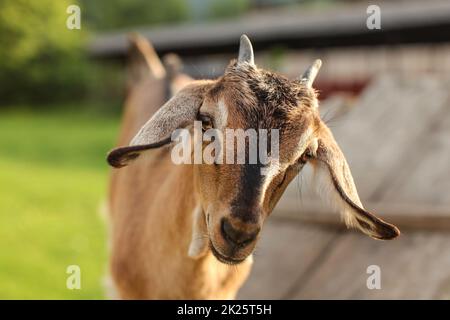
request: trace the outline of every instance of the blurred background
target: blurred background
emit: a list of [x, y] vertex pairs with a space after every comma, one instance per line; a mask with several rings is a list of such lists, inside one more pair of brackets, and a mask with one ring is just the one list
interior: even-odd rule
[[[255, 267], [239, 298], [338, 298], [388, 298], [450, 299], [450, 81], [450, 1], [270, 0], [95, 0], [0, 0], [0, 240], [0, 299], [101, 299], [105, 297], [104, 280], [107, 270], [107, 229], [104, 215], [109, 169], [105, 160], [106, 153], [115, 145], [126, 88], [127, 35], [136, 31], [150, 40], [161, 58], [168, 53], [177, 53], [183, 61], [183, 72], [197, 78], [213, 78], [221, 75], [229, 60], [237, 56], [239, 36], [245, 32], [252, 40], [258, 65], [295, 78], [316, 58], [323, 59], [323, 66], [315, 85], [320, 92], [321, 110], [347, 157], [362, 199], [367, 209], [398, 225], [403, 233], [400, 239], [390, 242], [379, 242], [342, 228], [338, 215], [321, 203], [311, 190], [311, 172], [306, 171], [291, 184], [263, 232], [263, 238], [255, 254]], [[82, 278], [82, 290], [68, 290], [66, 268], [70, 265], [80, 265]], [[382, 272], [381, 289], [369, 290], [366, 285], [367, 267], [377, 264]], [[74, 4], [81, 8], [81, 30], [66, 28], [67, 7]], [[374, 12], [367, 9], [370, 4], [380, 8], [381, 29], [368, 29], [367, 20]]]

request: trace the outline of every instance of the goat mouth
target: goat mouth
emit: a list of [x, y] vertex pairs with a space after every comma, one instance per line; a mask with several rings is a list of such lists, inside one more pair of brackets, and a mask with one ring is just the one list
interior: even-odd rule
[[220, 262], [230, 265], [236, 265], [241, 263], [247, 258], [237, 259], [229, 257], [227, 257], [222, 254], [216, 249], [212, 243], [209, 244], [210, 248], [213, 254]]

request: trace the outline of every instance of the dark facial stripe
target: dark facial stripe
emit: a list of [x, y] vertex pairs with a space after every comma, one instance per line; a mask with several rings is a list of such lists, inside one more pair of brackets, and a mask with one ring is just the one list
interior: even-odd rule
[[241, 178], [238, 189], [239, 189], [238, 194], [231, 204], [232, 208], [231, 215], [242, 220], [244, 222], [257, 222], [260, 214], [257, 203], [259, 199], [265, 176], [261, 175], [261, 170], [264, 165], [257, 163], [259, 164], [249, 164], [241, 165]]

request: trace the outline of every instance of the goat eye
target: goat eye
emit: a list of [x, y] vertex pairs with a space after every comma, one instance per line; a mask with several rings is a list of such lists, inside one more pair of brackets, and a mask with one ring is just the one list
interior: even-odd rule
[[212, 128], [212, 120], [210, 116], [208, 115], [203, 114], [199, 114], [198, 119], [198, 120], [202, 122], [202, 130], [205, 131], [211, 128]]

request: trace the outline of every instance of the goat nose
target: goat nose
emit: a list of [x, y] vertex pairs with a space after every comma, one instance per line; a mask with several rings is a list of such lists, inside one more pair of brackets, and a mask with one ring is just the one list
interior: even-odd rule
[[237, 246], [245, 246], [251, 243], [255, 239], [259, 232], [259, 227], [255, 225], [253, 229], [257, 229], [251, 232], [238, 230], [233, 227], [229, 220], [224, 218], [222, 219], [221, 228], [222, 234], [225, 240], [230, 243]]

